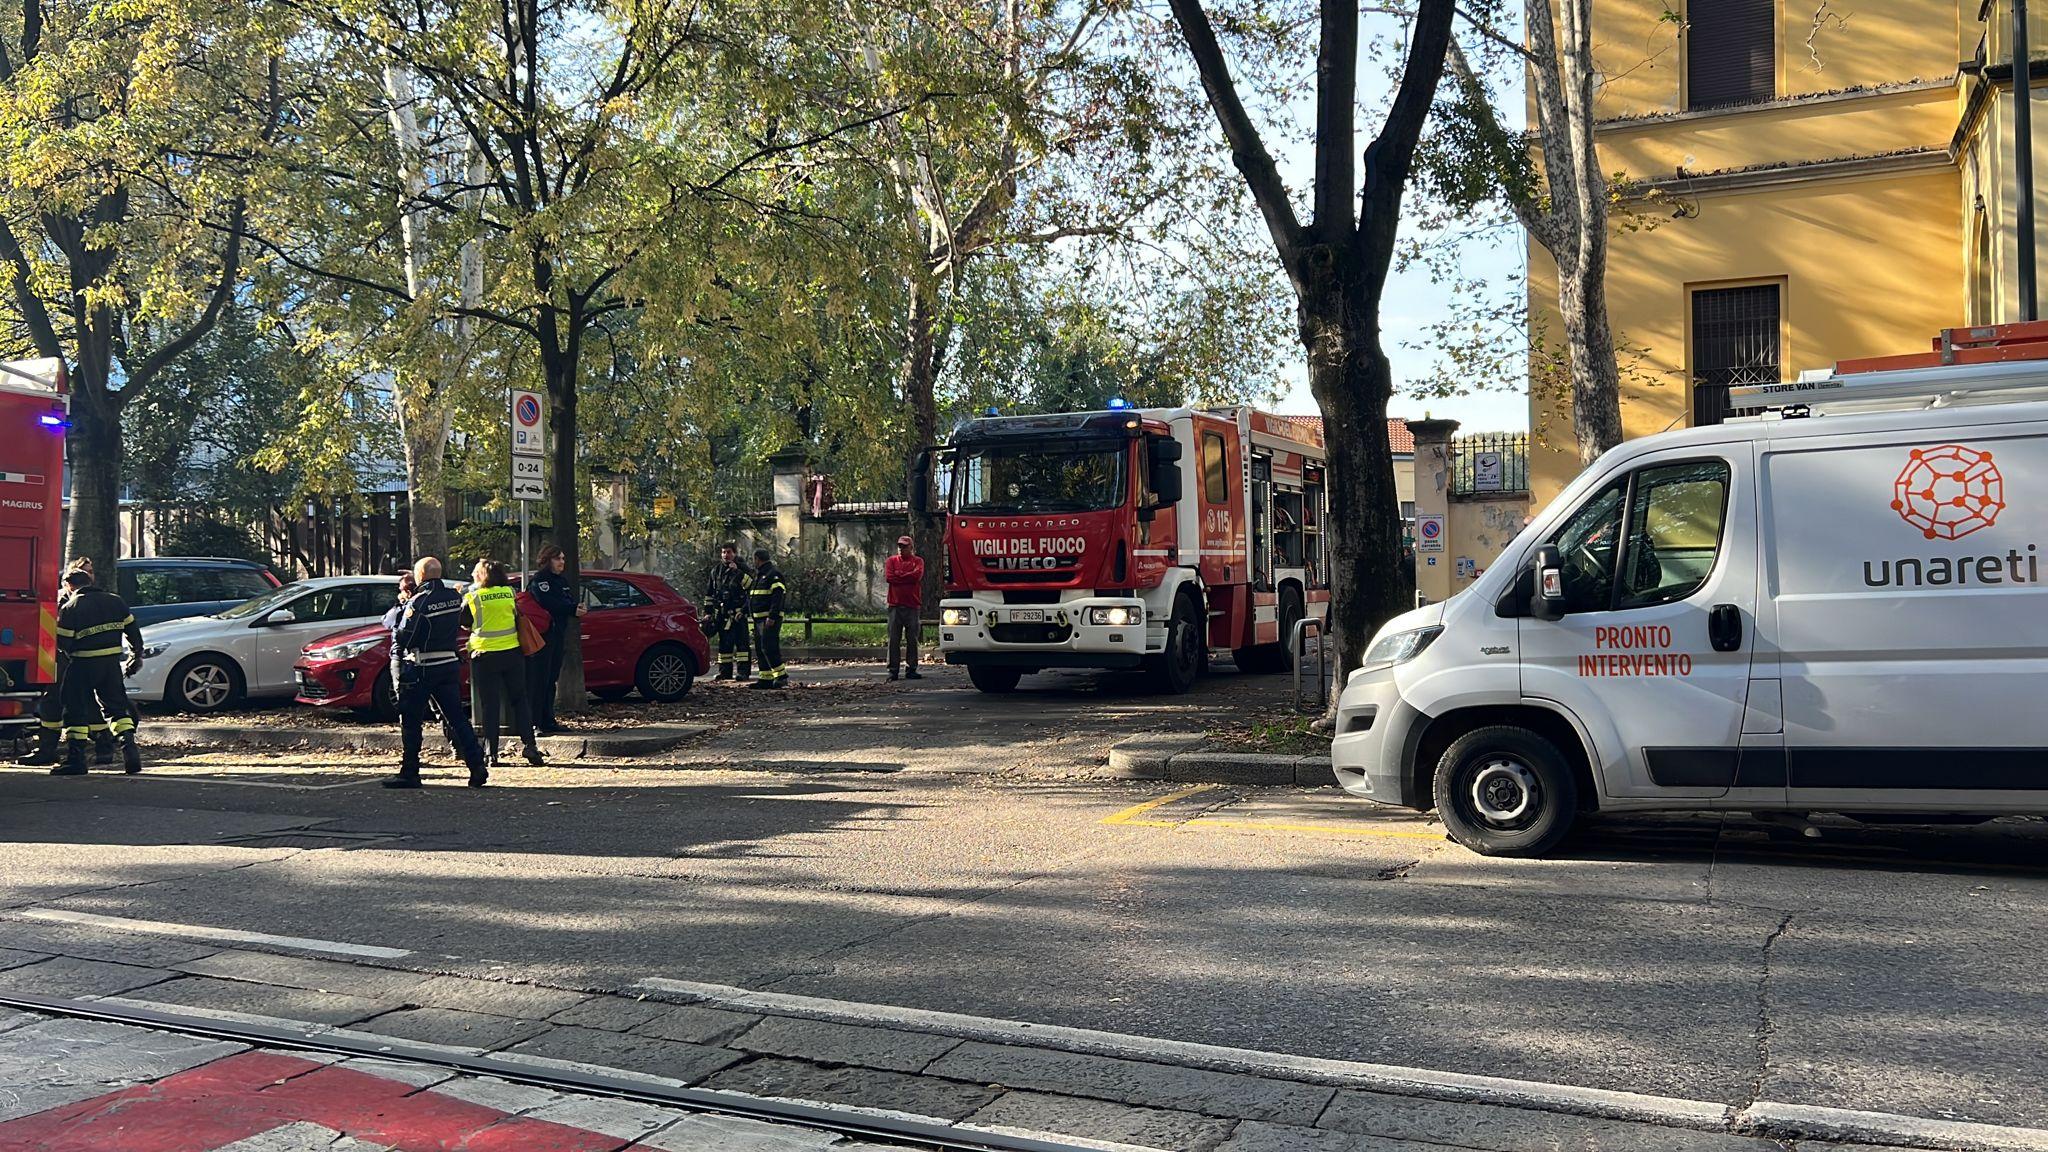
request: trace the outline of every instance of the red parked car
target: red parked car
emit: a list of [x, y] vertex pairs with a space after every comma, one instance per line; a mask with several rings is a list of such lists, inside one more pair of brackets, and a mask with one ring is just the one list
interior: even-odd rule
[[[650, 702], [673, 703], [689, 693], [695, 677], [709, 669], [710, 650], [698, 623], [695, 605], [658, 576], [624, 571], [587, 571], [580, 575], [581, 599], [588, 612], [581, 618], [582, 655], [586, 688], [603, 700], [617, 700], [636, 690]], [[390, 634], [378, 624], [327, 635], [305, 646], [295, 666], [299, 703], [373, 711], [387, 718], [396, 715], [390, 672]]]

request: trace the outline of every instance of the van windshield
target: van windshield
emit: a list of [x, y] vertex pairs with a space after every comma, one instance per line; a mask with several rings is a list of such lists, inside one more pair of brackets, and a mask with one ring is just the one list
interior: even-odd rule
[[1094, 445], [1055, 446], [1050, 444], [981, 446], [959, 450], [954, 461], [951, 508], [953, 512], [1001, 514], [1096, 511], [1121, 506], [1125, 493], [1127, 443], [1119, 441]]

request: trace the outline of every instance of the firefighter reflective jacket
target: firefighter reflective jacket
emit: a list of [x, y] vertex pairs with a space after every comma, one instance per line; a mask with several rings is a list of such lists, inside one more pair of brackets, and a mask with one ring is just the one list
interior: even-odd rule
[[786, 589], [781, 573], [771, 561], [760, 565], [753, 573], [747, 589], [749, 614], [754, 619], [782, 616]]
[[745, 608], [748, 574], [744, 566], [737, 563], [729, 566], [721, 562], [713, 565], [706, 581], [705, 606], [708, 618], [722, 623], [740, 617]]
[[58, 651], [73, 660], [123, 655], [122, 638], [126, 636], [137, 656], [143, 651], [142, 633], [127, 605], [118, 595], [87, 585], [62, 602], [58, 614], [56, 631]]

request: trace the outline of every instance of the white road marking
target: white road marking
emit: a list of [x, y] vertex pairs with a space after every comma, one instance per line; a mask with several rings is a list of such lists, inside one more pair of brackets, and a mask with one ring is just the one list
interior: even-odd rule
[[60, 909], [32, 908], [14, 913], [25, 918], [83, 925], [139, 933], [253, 944], [263, 944], [300, 950], [375, 959], [399, 959], [413, 954], [413, 950], [314, 939], [222, 928], [118, 917]]
[[[328, 790], [361, 785], [381, 779], [384, 773], [367, 774], [359, 778], [330, 784], [303, 784], [223, 778], [188, 772], [146, 771], [133, 777], [122, 773], [95, 773], [95, 783], [104, 780], [164, 781], [170, 780], [232, 786], [304, 791]], [[32, 774], [47, 774], [45, 770], [38, 768], [17, 769]], [[253, 766], [264, 772], [275, 774], [280, 770], [267, 766]]]
[[2048, 1152], [2048, 1130], [1942, 1120], [1903, 1115], [1758, 1101], [1740, 1110], [1722, 1103], [1429, 1069], [1312, 1057], [938, 1011], [751, 990], [727, 985], [655, 977], [640, 980], [636, 987], [685, 1001], [746, 1011], [858, 1025], [906, 1028], [976, 1040], [1331, 1085], [1458, 1102], [1486, 1103], [1690, 1129], [1877, 1144]]

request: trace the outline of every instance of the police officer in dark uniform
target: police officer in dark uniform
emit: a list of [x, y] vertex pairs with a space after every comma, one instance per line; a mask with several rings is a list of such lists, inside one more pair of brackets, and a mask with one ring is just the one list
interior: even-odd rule
[[786, 687], [787, 673], [781, 656], [779, 639], [786, 589], [782, 576], [767, 550], [756, 548], [755, 565], [747, 590], [749, 615], [753, 626], [755, 646], [759, 661], [758, 679], [749, 687], [759, 689], [780, 689]]
[[[141, 760], [135, 742], [135, 722], [123, 679], [141, 669], [143, 635], [127, 605], [116, 595], [95, 587], [90, 571], [75, 567], [63, 576], [70, 597], [59, 610], [56, 631], [58, 651], [68, 659], [59, 683], [67, 741], [65, 762], [50, 770], [53, 775], [85, 775], [88, 771], [88, 756], [96, 723], [102, 717], [120, 748], [125, 772], [133, 774], [141, 772]], [[130, 650], [123, 660], [123, 639]]]
[[704, 601], [708, 619], [716, 641], [718, 670], [713, 680], [749, 680], [753, 671], [749, 647], [747, 604], [748, 571], [739, 561], [736, 543], [727, 542], [720, 546], [718, 561], [712, 567], [707, 579]]
[[565, 575], [566, 557], [558, 546], [546, 545], [539, 552], [537, 570], [526, 579], [525, 588], [549, 615], [550, 625], [545, 637], [545, 647], [527, 659], [527, 695], [534, 727], [538, 733], [559, 733], [565, 731], [555, 714], [557, 689], [565, 652], [566, 636], [583, 613], [574, 584]]
[[385, 788], [420, 788], [421, 749], [429, 701], [437, 704], [457, 751], [468, 768], [470, 787], [483, 787], [488, 778], [483, 754], [463, 705], [458, 644], [463, 608], [462, 594], [441, 582], [442, 568], [437, 558], [422, 558], [414, 569], [419, 588], [406, 603], [393, 639], [401, 660], [398, 696], [401, 719], [403, 758], [399, 774], [384, 781]]

